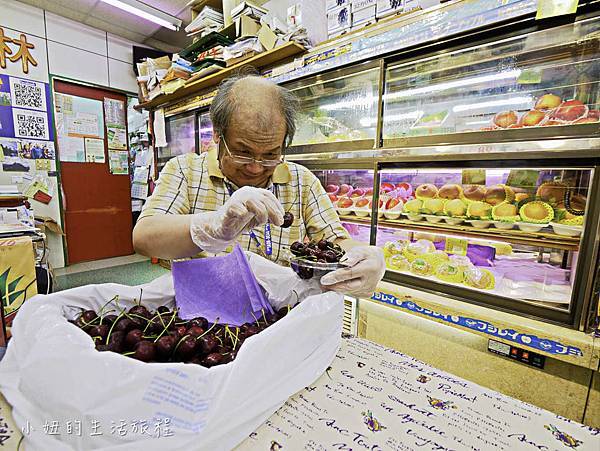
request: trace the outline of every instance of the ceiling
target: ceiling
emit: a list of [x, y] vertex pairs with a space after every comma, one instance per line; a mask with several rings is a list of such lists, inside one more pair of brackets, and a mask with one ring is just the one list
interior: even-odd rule
[[24, 3], [37, 7], [67, 18], [153, 48], [169, 52], [176, 52], [187, 45], [192, 41], [186, 35], [184, 28], [191, 20], [191, 9], [185, 6], [190, 0], [143, 0], [143, 3], [176, 17], [183, 21], [180, 31], [176, 32], [165, 28], [114, 7], [99, 0], [18, 0]]

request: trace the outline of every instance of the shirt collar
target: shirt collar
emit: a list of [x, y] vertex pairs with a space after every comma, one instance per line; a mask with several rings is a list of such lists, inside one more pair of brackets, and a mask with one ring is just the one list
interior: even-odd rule
[[[208, 161], [208, 173], [211, 178], [213, 177], [225, 180], [225, 178], [219, 166], [218, 155], [217, 149], [211, 149], [208, 153], [207, 157]], [[285, 184], [291, 182], [291, 173], [287, 163], [285, 162], [277, 166], [271, 178], [273, 184]]]

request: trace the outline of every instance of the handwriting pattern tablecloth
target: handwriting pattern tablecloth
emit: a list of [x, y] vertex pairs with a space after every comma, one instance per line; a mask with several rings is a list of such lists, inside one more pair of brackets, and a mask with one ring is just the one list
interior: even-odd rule
[[311, 386], [295, 395], [262, 426], [238, 447], [235, 451], [274, 450], [403, 450], [472, 450], [516, 450], [563, 451], [568, 449], [600, 451], [600, 430], [588, 427], [438, 370], [411, 357], [368, 341], [348, 337], [342, 341], [342, 345], [329, 370]]

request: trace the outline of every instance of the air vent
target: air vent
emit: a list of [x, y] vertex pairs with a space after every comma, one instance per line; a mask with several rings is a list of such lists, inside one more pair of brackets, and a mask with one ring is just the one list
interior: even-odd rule
[[357, 300], [354, 298], [344, 297], [344, 304], [343, 327], [343, 332], [352, 335], [356, 335], [357, 313]]

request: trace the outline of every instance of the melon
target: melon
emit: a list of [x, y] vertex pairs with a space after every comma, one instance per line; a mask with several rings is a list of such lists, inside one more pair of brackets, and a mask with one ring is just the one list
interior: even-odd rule
[[548, 203], [552, 205], [556, 205], [564, 201], [566, 193], [568, 188], [567, 185], [561, 182], [546, 182], [539, 186], [536, 193], [536, 197], [540, 200]]
[[421, 211], [426, 214], [435, 215], [441, 215], [444, 211], [445, 199], [428, 199], [423, 202]]
[[492, 206], [485, 202], [476, 201], [469, 204], [467, 211], [467, 216], [474, 219], [480, 219], [484, 220], [486, 219], [490, 219], [491, 215]]
[[548, 203], [540, 201], [534, 201], [525, 204], [520, 208], [519, 213], [522, 220], [524, 222], [540, 224], [546, 224], [554, 219], [554, 209]]
[[458, 199], [463, 196], [463, 190], [461, 186], [456, 184], [446, 184], [441, 187], [438, 192], [438, 197], [449, 200]]
[[414, 199], [409, 201], [404, 205], [404, 211], [408, 213], [413, 213], [417, 214], [420, 213], [423, 203], [420, 199]]
[[561, 209], [555, 209], [555, 219], [559, 224], [570, 225], [583, 225], [584, 221], [584, 215], [574, 215], [565, 209], [563, 208]]
[[436, 186], [432, 184], [424, 184], [416, 187], [415, 196], [419, 199], [423, 199], [421, 200], [436, 198], [438, 194], [438, 190]]
[[504, 202], [497, 205], [492, 208], [492, 217], [494, 220], [506, 222], [515, 222], [520, 220], [519, 212], [517, 206], [511, 203]]
[[444, 211], [447, 216], [454, 217], [465, 217], [467, 209], [467, 205], [460, 199], [454, 199], [446, 202], [444, 207]]
[[462, 283], [464, 278], [464, 270], [457, 265], [450, 262], [445, 262], [438, 266], [435, 274], [437, 278], [443, 281], [453, 283]]
[[485, 201], [493, 206], [495, 206], [503, 202], [507, 202], [509, 203], [513, 202], [515, 198], [515, 194], [512, 188], [502, 184], [498, 184], [487, 188], [485, 197]]

